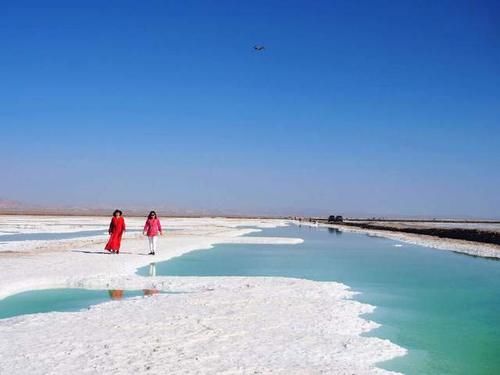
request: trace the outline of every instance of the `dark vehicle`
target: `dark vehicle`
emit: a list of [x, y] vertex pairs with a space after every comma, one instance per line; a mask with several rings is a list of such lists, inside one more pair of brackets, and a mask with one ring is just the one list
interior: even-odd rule
[[336, 215], [330, 215], [328, 218], [328, 223], [337, 222], [343, 222], [343, 217], [339, 215], [335, 216]]

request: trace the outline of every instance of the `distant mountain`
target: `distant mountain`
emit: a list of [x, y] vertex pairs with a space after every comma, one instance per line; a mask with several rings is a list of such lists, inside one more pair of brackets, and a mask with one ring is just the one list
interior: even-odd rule
[[99, 216], [103, 215], [108, 216], [117, 208], [122, 210], [128, 216], [144, 216], [152, 209], [156, 210], [162, 216], [184, 216], [188, 217], [209, 216], [240, 216], [236, 213], [215, 210], [197, 209], [199, 210], [187, 209], [181, 209], [167, 205], [168, 206], [157, 205], [149, 207], [146, 205], [125, 205], [111, 206], [95, 204], [96, 205], [80, 205], [76, 206], [62, 205], [47, 205], [33, 204], [0, 198], [0, 214], [23, 214], [46, 215], [78, 215], [91, 216], [95, 215]]
[[22, 203], [17, 201], [11, 200], [1, 199], [0, 197], [0, 210], [18, 209], [23, 207], [23, 205]]

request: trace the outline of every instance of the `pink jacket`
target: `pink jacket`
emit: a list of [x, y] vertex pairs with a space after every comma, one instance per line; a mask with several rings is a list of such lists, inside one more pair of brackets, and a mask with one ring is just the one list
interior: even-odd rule
[[146, 221], [144, 228], [144, 232], [146, 232], [147, 236], [150, 237], [157, 236], [162, 230], [161, 224], [159, 218], [149, 219], [149, 217]]

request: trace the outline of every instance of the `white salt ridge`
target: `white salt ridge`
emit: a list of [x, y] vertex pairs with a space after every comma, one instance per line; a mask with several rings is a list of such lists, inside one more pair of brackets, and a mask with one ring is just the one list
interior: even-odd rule
[[475, 256], [493, 258], [500, 258], [500, 246], [494, 244], [490, 244], [470, 241], [442, 238], [434, 236], [389, 231], [358, 228], [347, 226], [331, 224], [333, 225], [321, 225], [325, 227], [333, 227], [345, 232], [358, 233], [362, 233], [377, 237], [382, 237], [411, 244], [433, 248], [439, 250], [445, 250], [457, 252]]
[[304, 243], [303, 239], [297, 238], [272, 237], [238, 237], [236, 238], [227, 239], [223, 239], [218, 243], [223, 243], [246, 244], [265, 244], [282, 245], [286, 245], [286, 244], [290, 245]]
[[83, 373], [83, 369], [94, 374], [128, 374], [132, 373], [163, 374], [195, 373], [208, 374], [383, 374], [388, 372], [375, 368], [376, 362], [383, 361], [405, 353], [403, 349], [385, 340], [359, 336], [378, 325], [358, 316], [373, 310], [371, 306], [351, 300], [353, 293], [341, 284], [277, 278], [178, 278], [166, 280], [170, 290], [191, 290], [191, 293], [164, 295], [105, 303], [79, 313], [52, 313], [21, 317], [0, 321], [0, 336], [10, 340], [0, 340], [0, 349], [3, 358], [0, 364], [0, 373], [46, 374]]
[[152, 261], [159, 262], [196, 249], [208, 249], [216, 243], [242, 243], [251, 238], [252, 243], [298, 243], [298, 239], [241, 236], [255, 231], [241, 226], [264, 227], [285, 225], [287, 221], [228, 219], [168, 219], [168, 225], [176, 226], [179, 230], [161, 238], [158, 256], [147, 256], [146, 241], [142, 237], [126, 239], [121, 255], [102, 255], [102, 249], [105, 239], [83, 239], [68, 241], [50, 241], [49, 247], [29, 248], [22, 255], [5, 253], [0, 259], [0, 298], [22, 291], [58, 287], [81, 287], [101, 289], [155, 289], [185, 293], [164, 295], [104, 303], [82, 312], [37, 314], [0, 320], [0, 374], [65, 374], [69, 373], [114, 374], [186, 374], [326, 374], [379, 374], [390, 373], [376, 367], [376, 363], [406, 354], [405, 350], [386, 340], [359, 336], [378, 325], [359, 316], [374, 310], [371, 306], [352, 300], [353, 293], [344, 284], [282, 278], [202, 277], [162, 277], [146, 278], [135, 275], [136, 269]]

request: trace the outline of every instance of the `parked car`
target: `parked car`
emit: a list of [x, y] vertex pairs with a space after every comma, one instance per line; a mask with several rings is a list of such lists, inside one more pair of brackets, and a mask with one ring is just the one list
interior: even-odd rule
[[330, 215], [328, 218], [328, 222], [330, 223], [337, 222], [341, 222], [343, 221], [343, 217], [339, 215], [335, 216], [337, 215]]

